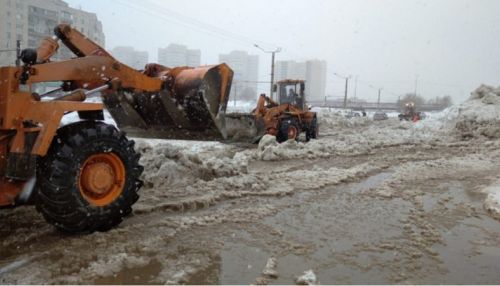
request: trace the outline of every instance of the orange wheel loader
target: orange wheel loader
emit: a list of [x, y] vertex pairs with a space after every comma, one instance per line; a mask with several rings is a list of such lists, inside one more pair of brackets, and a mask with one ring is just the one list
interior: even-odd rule
[[[105, 105], [119, 126], [149, 133], [153, 137], [180, 138], [191, 135], [225, 137], [224, 115], [233, 72], [225, 65], [196, 68], [183, 67], [169, 68], [154, 64], [148, 65], [144, 71], [135, 70], [117, 61], [102, 48], [68, 25], [61, 24], [55, 28], [55, 36], [45, 38], [37, 49], [26, 49], [21, 53], [22, 67], [0, 67], [0, 207], [13, 207], [32, 201], [47, 221], [63, 231], [77, 233], [109, 230], [121, 222], [124, 217], [131, 213], [133, 204], [139, 199], [138, 192], [142, 184], [139, 178], [144, 169], [139, 163], [140, 156], [134, 149], [134, 142], [128, 139], [116, 126], [104, 123], [103, 110]], [[75, 54], [75, 58], [62, 61], [50, 61], [59, 47], [60, 41]], [[35, 93], [35, 85], [47, 82], [61, 82], [61, 88], [42, 94]], [[72, 112], [78, 112], [80, 121], [65, 125], [61, 123], [63, 116]], [[86, 98], [92, 95], [101, 95], [103, 103], [86, 102]]]
[[240, 138], [250, 138], [252, 142], [258, 142], [263, 135], [267, 134], [276, 136], [276, 140], [281, 143], [288, 140], [298, 140], [300, 134], [304, 131], [306, 140], [317, 139], [319, 132], [319, 128], [317, 120], [317, 114], [310, 111], [306, 105], [305, 96], [305, 81], [288, 79], [277, 82], [273, 89], [277, 92], [278, 102], [276, 102], [264, 94], [260, 95], [256, 107], [251, 114], [237, 113], [227, 114], [227, 127], [230, 136]]

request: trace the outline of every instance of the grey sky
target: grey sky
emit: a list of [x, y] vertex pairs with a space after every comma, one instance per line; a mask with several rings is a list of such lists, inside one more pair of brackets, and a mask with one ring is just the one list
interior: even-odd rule
[[[470, 91], [482, 83], [500, 85], [500, 21], [497, 16], [500, 11], [500, 1], [492, 0], [347, 0], [325, 1], [318, 0], [284, 1], [254, 0], [239, 1], [231, 0], [193, 0], [185, 1], [163, 0], [113, 0], [109, 1], [89, 0], [67, 0], [71, 6], [97, 13], [103, 23], [107, 49], [120, 45], [129, 45], [149, 52], [151, 61], [156, 61], [157, 47], [165, 47], [170, 43], [178, 43], [202, 49], [202, 64], [212, 64], [218, 62], [218, 55], [235, 49], [244, 50], [260, 56], [260, 80], [269, 80], [270, 56], [252, 46], [256, 43], [268, 49], [283, 48], [276, 58], [286, 60], [324, 59], [328, 61], [327, 94], [335, 97], [343, 95], [344, 81], [332, 74], [359, 75], [357, 96], [370, 100], [376, 100], [376, 88], [383, 87], [382, 100], [396, 100], [397, 95], [414, 90], [416, 76], [418, 75], [418, 92], [427, 98], [449, 94], [458, 102], [468, 97]], [[354, 91], [354, 76], [350, 86], [350, 96]], [[269, 86], [261, 84], [260, 89], [265, 92]]]

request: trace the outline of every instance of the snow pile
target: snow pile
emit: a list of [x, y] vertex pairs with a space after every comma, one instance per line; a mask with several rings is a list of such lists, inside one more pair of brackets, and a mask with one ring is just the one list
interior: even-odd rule
[[462, 138], [471, 138], [483, 136], [490, 138], [500, 138], [500, 87], [495, 88], [487, 85], [482, 85], [474, 91], [468, 101], [462, 104], [457, 107], [456, 130]]
[[275, 161], [299, 158], [306, 158], [311, 159], [321, 157], [326, 157], [335, 154], [335, 141], [328, 142], [326, 141], [312, 140], [308, 142], [298, 142], [294, 140], [289, 140], [280, 144], [276, 141], [276, 137], [271, 135], [266, 135], [260, 140], [255, 159], [266, 161]]
[[[497, 88], [485, 85], [482, 85], [471, 93], [469, 100], [461, 104], [450, 107], [440, 112], [431, 114], [429, 117], [416, 123], [408, 122], [401, 122], [398, 128], [407, 130], [413, 136], [445, 136], [458, 134], [462, 138], [474, 138], [483, 136], [489, 138], [500, 138], [500, 87]], [[320, 125], [320, 134], [330, 134], [335, 131], [373, 126], [382, 127], [395, 119], [390, 118], [389, 120], [382, 122], [374, 122], [370, 117], [362, 117], [346, 118], [339, 112], [321, 109], [317, 111]]]
[[315, 273], [311, 270], [307, 270], [309, 271], [306, 271], [300, 276], [295, 279], [296, 284], [299, 285], [314, 285], [317, 283], [317, 279]]
[[347, 128], [352, 128], [370, 125], [373, 121], [370, 117], [358, 117], [346, 118], [342, 113], [338, 111], [318, 110], [317, 113], [318, 119], [318, 123], [320, 127], [320, 133], [325, 134], [323, 133], [328, 133], [337, 129], [346, 127]]
[[213, 200], [219, 200], [223, 198], [234, 198], [246, 196], [280, 196], [290, 194], [297, 190], [314, 189], [318, 189], [328, 185], [333, 185], [338, 183], [351, 181], [356, 178], [363, 177], [372, 172], [382, 167], [371, 164], [361, 164], [348, 169], [337, 168], [333, 167], [326, 169], [315, 167], [310, 170], [291, 171], [283, 173], [271, 173], [265, 174], [253, 173], [230, 177], [220, 177], [207, 182], [197, 181], [186, 188], [187, 192], [193, 194], [204, 194], [204, 196], [211, 196]]
[[443, 110], [439, 112], [427, 113], [427, 117], [425, 119], [415, 122], [406, 121], [402, 121], [401, 124], [408, 124], [408, 129], [412, 129], [414, 133], [433, 134], [436, 136], [452, 136], [455, 128], [459, 108], [456, 104]]
[[318, 123], [320, 127], [320, 131], [325, 131], [337, 125], [343, 120], [343, 116], [339, 113], [338, 112], [318, 111], [317, 113]]
[[486, 199], [484, 203], [484, 207], [491, 216], [499, 220], [500, 220], [500, 180], [491, 185], [482, 191], [488, 194]]
[[276, 269], [277, 267], [277, 259], [273, 257], [270, 257], [267, 261], [266, 265], [262, 271], [260, 276], [255, 279], [255, 285], [266, 285], [270, 284], [271, 280], [277, 279], [279, 275], [279, 274]]
[[445, 142], [450, 139], [445, 136], [437, 136], [433, 129], [425, 126], [416, 127], [413, 123], [394, 121], [377, 124], [377, 123], [360, 128], [346, 128], [340, 129], [332, 136], [325, 138], [320, 134], [319, 140], [312, 140], [308, 142], [297, 142], [292, 139], [278, 145], [274, 136], [268, 135], [263, 137], [253, 159], [265, 161], [274, 161], [294, 159], [312, 159], [339, 155], [343, 156], [362, 155], [369, 154], [377, 149], [388, 147], [403, 145], [424, 144], [433, 144], [437, 142]]
[[454, 128], [454, 124], [449, 123], [448, 117], [455, 118], [457, 117], [450, 112], [446, 111], [433, 114], [426, 119], [415, 123], [407, 121], [399, 121], [398, 118], [391, 118], [381, 121], [374, 121], [371, 116], [346, 118], [340, 112], [336, 111], [329, 112], [325, 110], [318, 110], [320, 137], [334, 135], [335, 137], [347, 134], [353, 135], [357, 134], [361, 134], [365, 137], [378, 142], [385, 141], [391, 141], [396, 142], [418, 140], [432, 140], [448, 136], [451, 132], [450, 130]]
[[205, 154], [201, 152], [202, 148], [194, 143], [182, 145], [173, 143], [157, 142], [152, 143], [144, 141], [138, 141], [136, 148], [141, 155], [140, 163], [145, 169], [141, 178], [145, 183], [147, 187], [156, 188], [178, 184], [187, 183], [196, 178], [204, 180], [209, 180], [216, 177], [227, 176], [231, 176], [247, 172], [248, 160], [245, 158], [244, 153], [235, 155], [227, 152], [223, 148], [218, 150], [208, 147]]
[[274, 279], [278, 277], [278, 273], [276, 269], [277, 267], [277, 262], [276, 258], [272, 257], [270, 258], [269, 258], [262, 272], [262, 275], [265, 277], [272, 278]]
[[[291, 194], [297, 191], [320, 189], [326, 186], [352, 181], [364, 177], [373, 172], [379, 170], [383, 167], [372, 164], [361, 164], [348, 169], [337, 168], [333, 167], [326, 169], [315, 167], [310, 170], [300, 170], [281, 173], [251, 173], [228, 177], [219, 177], [208, 181], [198, 180], [192, 181], [189, 185], [182, 187], [173, 187], [161, 190], [151, 189], [147, 190], [147, 197], [143, 197], [135, 207], [135, 213], [149, 213], [157, 209], [179, 211], [201, 209], [225, 200], [252, 196], [267, 197], [272, 196], [279, 197]], [[250, 213], [255, 214], [255, 206]], [[252, 214], [248, 213], [247, 218]]]

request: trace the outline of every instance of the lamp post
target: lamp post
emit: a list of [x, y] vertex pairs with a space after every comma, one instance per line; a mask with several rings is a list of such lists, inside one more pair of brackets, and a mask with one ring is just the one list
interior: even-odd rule
[[345, 79], [345, 90], [344, 99], [343, 108], [345, 109], [347, 108], [347, 104], [348, 88], [348, 84], [349, 78], [353, 77], [350, 75], [346, 77], [344, 76], [342, 76], [336, 73], [332, 73], [336, 76], [340, 78]]
[[272, 54], [271, 69], [271, 74], [270, 93], [270, 98], [273, 99], [274, 99], [273, 94], [274, 76], [275, 60], [275, 54], [281, 52], [281, 48], [279, 46], [276, 50], [272, 51], [268, 51], [263, 49], [263, 48], [256, 44], [254, 44], [255, 47], [261, 50], [266, 53], [270, 53]]
[[356, 102], [357, 96], [357, 87], [358, 79], [358, 75], [355, 76], [355, 80], [354, 95], [354, 99]]
[[381, 92], [383, 88], [379, 88], [378, 91], [378, 97], [377, 106], [377, 110], [380, 110], [380, 104]]

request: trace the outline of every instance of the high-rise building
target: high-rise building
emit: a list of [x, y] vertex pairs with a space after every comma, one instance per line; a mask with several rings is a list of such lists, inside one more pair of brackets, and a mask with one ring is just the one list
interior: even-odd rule
[[[0, 50], [15, 50], [18, 39], [21, 43], [22, 48], [37, 48], [40, 41], [44, 38], [54, 34], [53, 30], [58, 24], [63, 23], [69, 24], [100, 45], [104, 46], [105, 39], [101, 23], [97, 18], [96, 14], [87, 12], [69, 7], [67, 3], [61, 0], [0, 0]], [[15, 61], [15, 52], [0, 52], [0, 66], [9, 65], [13, 65]], [[61, 46], [59, 50], [53, 59], [67, 59], [74, 56], [66, 47]]]
[[201, 58], [201, 51], [199, 50], [188, 49], [186, 46], [182, 45], [174, 44], [170, 44], [167, 48], [158, 48], [158, 63], [165, 66], [169, 67], [173, 67], [186, 66], [195, 67], [200, 66]]
[[129, 66], [138, 70], [142, 70], [148, 62], [148, 51], [137, 51], [132, 47], [123, 46], [119, 46], [114, 48], [114, 49], [110, 51], [113, 56], [119, 61]]
[[[326, 61], [316, 60], [310, 60], [306, 62], [306, 86], [309, 91], [308, 96], [312, 99], [323, 99], [326, 94], [326, 81], [327, 65]], [[309, 85], [307, 86], [308, 81]]]
[[276, 81], [286, 79], [290, 79], [305, 80], [305, 76], [307, 72], [307, 62], [285, 61], [277, 61], [275, 68], [275, 75]]
[[310, 99], [323, 99], [325, 95], [326, 83], [326, 77], [327, 65], [326, 61], [320, 60], [309, 60], [304, 62], [286, 61], [276, 61], [275, 75], [276, 81], [287, 79], [301, 79], [306, 81], [306, 97]]
[[256, 55], [250, 55], [244, 51], [233, 51], [228, 54], [223, 54], [219, 55], [219, 62], [228, 64], [234, 73], [230, 97], [236, 96], [239, 99], [254, 100], [257, 96], [257, 90], [259, 63], [259, 57]]

